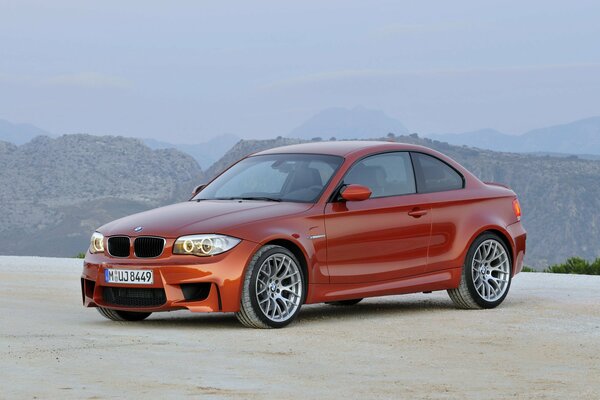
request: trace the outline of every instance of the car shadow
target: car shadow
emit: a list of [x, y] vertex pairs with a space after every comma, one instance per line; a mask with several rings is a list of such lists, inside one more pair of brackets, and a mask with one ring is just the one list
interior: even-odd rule
[[[438, 312], [455, 311], [456, 309], [450, 300], [435, 299], [411, 300], [407, 301], [397, 300], [367, 299], [357, 305], [349, 306], [338, 306], [321, 303], [317, 304], [304, 305], [296, 321], [292, 326], [299, 326], [316, 322], [338, 324], [342, 320], [364, 320], [392, 315], [404, 316], [421, 313], [425, 315], [431, 312]], [[122, 322], [124, 325], [147, 328], [175, 329], [190, 328], [229, 329], [238, 329], [241, 325], [233, 313], [216, 313], [212, 314], [190, 313], [184, 310], [170, 312], [156, 313], [143, 322]], [[104, 323], [109, 321], [98, 321], [98, 323]]]
[[456, 310], [451, 301], [447, 301], [436, 299], [429, 299], [404, 301], [401, 299], [391, 301], [376, 299], [371, 300], [367, 299], [355, 305], [349, 306], [341, 306], [325, 304], [308, 305], [303, 308], [298, 319], [323, 319], [331, 316], [337, 319], [361, 319], [372, 316], [402, 315], [425, 313], [433, 311], [441, 311]]

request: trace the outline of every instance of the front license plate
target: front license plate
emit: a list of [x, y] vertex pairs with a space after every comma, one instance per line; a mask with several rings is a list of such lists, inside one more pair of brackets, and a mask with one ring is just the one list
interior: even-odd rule
[[153, 270], [136, 270], [114, 269], [105, 269], [105, 283], [115, 283], [138, 284], [153, 284]]

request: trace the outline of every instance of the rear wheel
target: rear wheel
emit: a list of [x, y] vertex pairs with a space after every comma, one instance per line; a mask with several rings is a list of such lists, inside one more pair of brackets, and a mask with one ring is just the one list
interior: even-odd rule
[[357, 304], [363, 300], [362, 298], [358, 298], [358, 299], [345, 300], [329, 302], [327, 302], [325, 303], [329, 305], [340, 306], [352, 306]]
[[151, 312], [132, 312], [116, 310], [101, 307], [96, 308], [100, 314], [106, 318], [115, 321], [141, 321], [145, 319], [151, 315]]
[[268, 245], [261, 248], [254, 256], [247, 269], [243, 284], [240, 309], [235, 315], [241, 323], [248, 327], [257, 328], [281, 328], [292, 322], [297, 315], [304, 300], [305, 294], [305, 280], [300, 264], [292, 252], [281, 246]]
[[508, 250], [503, 242], [495, 233], [485, 233], [477, 238], [471, 246], [468, 252], [463, 269], [459, 288], [448, 290], [448, 294], [455, 304], [460, 308], [466, 309], [493, 308], [502, 303], [509, 291], [512, 273], [512, 261]]

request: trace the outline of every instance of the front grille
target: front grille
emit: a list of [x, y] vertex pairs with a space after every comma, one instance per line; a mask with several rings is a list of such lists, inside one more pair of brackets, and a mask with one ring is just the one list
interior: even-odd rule
[[112, 287], [103, 287], [103, 299], [107, 304], [131, 307], [155, 307], [163, 305], [166, 301], [166, 297], [164, 289], [160, 288], [134, 288]]
[[115, 257], [128, 257], [130, 253], [130, 241], [129, 237], [123, 236], [116, 236], [108, 238], [108, 250], [109, 254]]
[[134, 249], [136, 257], [143, 258], [150, 258], [157, 257], [161, 255], [164, 249], [165, 241], [163, 238], [151, 237], [139, 237], [135, 239], [134, 245]]

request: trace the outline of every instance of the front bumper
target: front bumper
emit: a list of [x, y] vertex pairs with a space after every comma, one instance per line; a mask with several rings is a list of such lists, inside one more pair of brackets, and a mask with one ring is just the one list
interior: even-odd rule
[[[235, 312], [239, 310], [241, 291], [245, 270], [251, 256], [257, 249], [257, 244], [247, 241], [243, 241], [226, 253], [212, 257], [178, 256], [170, 256], [153, 259], [133, 258], [119, 259], [100, 254], [88, 254], [85, 259], [81, 280], [82, 300], [85, 307], [104, 307], [117, 310], [153, 312], [186, 309], [195, 312]], [[103, 272], [108, 268], [114, 269], [153, 270], [154, 283], [149, 285], [139, 285], [106, 283]], [[147, 302], [114, 300], [127, 298], [118, 296], [128, 295], [147, 299], [152, 295], [152, 300]], [[128, 290], [118, 290], [123, 288]]]

